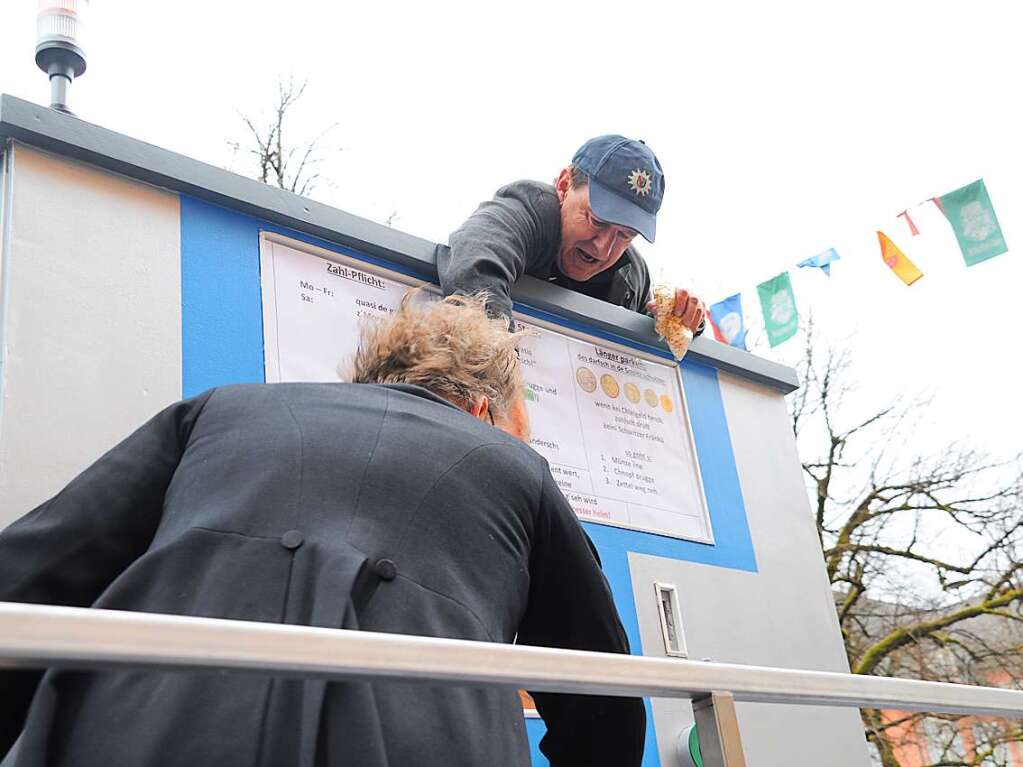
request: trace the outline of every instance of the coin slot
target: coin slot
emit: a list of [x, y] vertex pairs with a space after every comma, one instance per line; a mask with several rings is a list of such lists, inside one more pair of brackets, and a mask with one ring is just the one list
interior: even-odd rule
[[660, 583], [654, 583], [665, 650], [667, 656], [687, 658], [688, 654], [681, 619], [677, 589], [674, 584]]

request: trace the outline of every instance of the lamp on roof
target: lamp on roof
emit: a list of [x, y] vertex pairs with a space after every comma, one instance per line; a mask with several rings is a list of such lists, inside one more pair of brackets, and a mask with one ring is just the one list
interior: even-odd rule
[[83, 16], [88, 10], [88, 0], [38, 0], [37, 26], [36, 63], [49, 76], [51, 87], [51, 108], [70, 113], [68, 92], [71, 81], [86, 70], [85, 52], [81, 46], [83, 26]]

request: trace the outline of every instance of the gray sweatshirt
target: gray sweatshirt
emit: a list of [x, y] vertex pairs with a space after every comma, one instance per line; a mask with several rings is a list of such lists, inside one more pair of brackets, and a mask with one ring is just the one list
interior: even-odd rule
[[523, 179], [498, 190], [493, 199], [485, 202], [449, 237], [449, 246], [438, 245], [436, 255], [441, 286], [445, 295], [489, 292], [488, 309], [492, 315], [511, 318], [512, 305], [510, 285], [527, 274], [638, 312], [643, 312], [650, 295], [650, 273], [642, 257], [630, 246], [615, 265], [586, 282], [576, 282], [562, 275], [557, 268], [557, 256], [561, 243], [560, 205], [553, 185]]

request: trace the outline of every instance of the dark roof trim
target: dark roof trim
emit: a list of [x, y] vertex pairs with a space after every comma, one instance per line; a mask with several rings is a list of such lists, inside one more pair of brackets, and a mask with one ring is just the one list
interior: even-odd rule
[[[161, 187], [217, 204], [399, 264], [415, 272], [436, 277], [435, 244], [297, 195], [117, 133], [66, 114], [4, 94], [0, 98], [0, 138], [12, 139]], [[517, 301], [577, 323], [651, 347], [666, 349], [654, 333], [651, 318], [526, 276], [516, 284], [512, 297]], [[704, 338], [695, 340], [689, 356], [716, 368], [787, 393], [799, 387], [795, 370]]]

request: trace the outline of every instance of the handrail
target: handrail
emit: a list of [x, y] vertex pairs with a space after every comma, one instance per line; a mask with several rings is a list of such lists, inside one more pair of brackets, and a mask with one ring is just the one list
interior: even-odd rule
[[731, 693], [736, 701], [881, 708], [927, 712], [1018, 717], [1023, 714], [1023, 691], [913, 680], [661, 658], [642, 657], [369, 632], [119, 611], [0, 602], [0, 667], [142, 667], [245, 670], [306, 677], [416, 680], [439, 683], [496, 685], [542, 691], [646, 697], [698, 697], [722, 691]]

